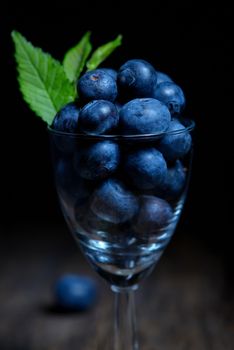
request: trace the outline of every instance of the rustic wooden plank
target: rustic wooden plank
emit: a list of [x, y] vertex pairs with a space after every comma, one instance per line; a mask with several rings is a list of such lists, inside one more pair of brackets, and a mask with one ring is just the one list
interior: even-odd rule
[[[63, 350], [71, 349], [92, 350], [103, 349], [107, 338], [111, 334], [113, 296], [105, 282], [95, 274], [80, 253], [65, 228], [60, 229], [33, 229], [29, 227], [12, 233], [9, 237], [0, 247], [0, 265], [1, 273], [0, 296], [0, 350]], [[140, 341], [143, 350], [230, 350], [234, 348], [234, 330], [233, 303], [226, 300], [224, 292], [225, 280], [221, 261], [207, 252], [201, 244], [197, 241], [182, 237], [181, 239], [173, 239], [155, 270], [142, 285], [137, 294], [137, 311]], [[99, 285], [99, 300], [95, 307], [87, 312], [79, 313], [61, 313], [53, 307], [52, 285], [58, 276], [64, 272], [86, 273], [94, 277]]]

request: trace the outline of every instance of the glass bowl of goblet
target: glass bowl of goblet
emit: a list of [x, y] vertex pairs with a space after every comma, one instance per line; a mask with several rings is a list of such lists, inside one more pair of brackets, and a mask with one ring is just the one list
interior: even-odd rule
[[134, 293], [142, 279], [146, 277], [151, 272], [167, 246], [174, 232], [182, 211], [188, 188], [191, 167], [192, 151], [192, 131], [194, 127], [194, 122], [188, 119], [180, 120], [180, 127], [174, 130], [157, 134], [131, 135], [89, 135], [60, 132], [49, 128], [55, 182], [59, 200], [64, 217], [72, 234], [84, 255], [93, 267], [109, 284], [115, 296], [114, 338], [112, 348], [116, 350], [131, 349], [139, 349], [136, 331], [136, 323], [134, 307]]

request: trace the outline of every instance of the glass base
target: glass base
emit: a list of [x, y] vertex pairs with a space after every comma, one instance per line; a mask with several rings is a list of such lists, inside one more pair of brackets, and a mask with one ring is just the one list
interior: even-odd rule
[[[164, 250], [165, 246], [160, 246], [160, 249], [156, 250], [154, 244], [150, 250], [149, 247], [133, 253], [130, 249], [126, 252], [119, 252], [118, 249], [113, 251], [110, 247], [105, 247], [105, 243], [101, 242], [102, 247], [100, 247], [100, 241], [89, 240], [89, 246], [81, 236], [79, 242], [80, 247], [89, 262], [101, 277], [103, 277], [110, 284], [121, 289], [137, 285], [141, 280], [149, 275], [160, 258]], [[156, 251], [152, 254], [152, 249]]]

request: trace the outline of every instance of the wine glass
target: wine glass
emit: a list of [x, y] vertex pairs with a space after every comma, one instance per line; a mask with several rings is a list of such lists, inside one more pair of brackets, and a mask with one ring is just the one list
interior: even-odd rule
[[136, 323], [134, 299], [134, 293], [137, 289], [140, 281], [150, 273], [161, 256], [176, 228], [186, 196], [191, 166], [192, 152], [192, 139], [191, 132], [194, 127], [194, 122], [188, 119], [180, 120], [181, 128], [159, 134], [135, 135], [94, 135], [74, 134], [61, 132], [48, 128], [50, 137], [56, 187], [63, 214], [72, 234], [79, 245], [81, 250], [93, 267], [110, 285], [115, 297], [114, 339], [111, 348], [115, 350], [139, 349], [136, 331]]

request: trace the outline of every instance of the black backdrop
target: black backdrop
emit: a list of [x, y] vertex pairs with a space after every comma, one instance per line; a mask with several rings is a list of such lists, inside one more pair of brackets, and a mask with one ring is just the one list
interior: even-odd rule
[[32, 9], [26, 11], [23, 7], [13, 5], [1, 11], [0, 31], [1, 89], [1, 178], [2, 192], [1, 226], [9, 227], [29, 223], [36, 224], [43, 223], [62, 224], [63, 220], [58, 206], [52, 179], [52, 171], [49, 157], [47, 133], [45, 124], [31, 112], [22, 99], [17, 84], [12, 42], [10, 36], [11, 29], [18, 30], [37, 46], [41, 47], [58, 59], [62, 59], [64, 52], [71, 46], [88, 30], [92, 30], [92, 39], [95, 46], [112, 39], [119, 33], [123, 33], [123, 46], [114, 53], [105, 65], [117, 67], [129, 58], [143, 58], [150, 61], [157, 69], [167, 72], [184, 90], [187, 98], [187, 115], [196, 121], [195, 140], [195, 155], [191, 183], [188, 198], [180, 226], [182, 230], [199, 237], [216, 249], [231, 255], [232, 225], [231, 226], [233, 183], [232, 171], [233, 167], [232, 127], [233, 115], [233, 58], [231, 54], [233, 48], [232, 29], [233, 14], [230, 5], [195, 6], [190, 3], [165, 2], [152, 6], [146, 4], [136, 5], [128, 10], [125, 6], [112, 3], [107, 6], [96, 4], [62, 6], [57, 5], [56, 10]]

